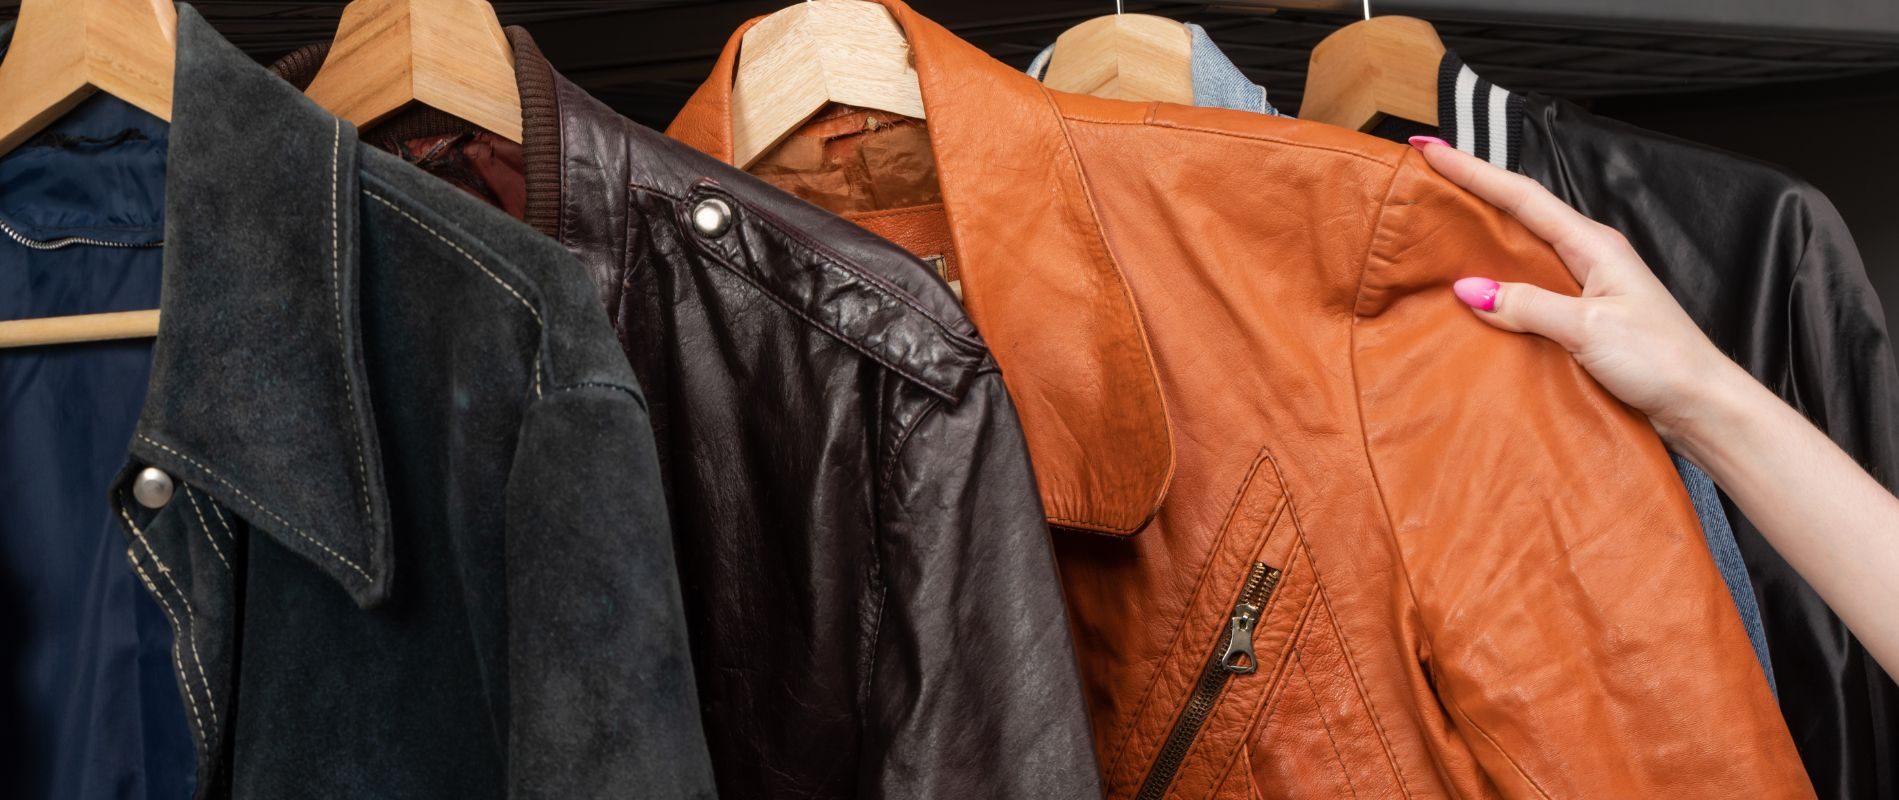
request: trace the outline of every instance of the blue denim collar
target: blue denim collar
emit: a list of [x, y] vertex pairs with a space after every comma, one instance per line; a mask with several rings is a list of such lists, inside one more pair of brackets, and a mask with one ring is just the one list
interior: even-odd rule
[[[1200, 25], [1185, 23], [1192, 37], [1192, 60], [1195, 106], [1223, 108], [1277, 116], [1281, 113], [1269, 103], [1266, 88], [1253, 83], [1224, 53]], [[1026, 72], [1040, 81], [1044, 76], [1055, 46], [1051, 45], [1038, 54]]]
[[359, 150], [355, 128], [335, 118], [225, 40], [191, 6], [179, 3], [176, 61], [166, 189], [161, 330], [154, 346], [151, 384], [132, 446], [130, 472], [142, 464], [158, 466], [219, 501], [331, 576], [364, 608], [386, 598], [392, 573], [388, 502], [363, 359], [363, 338], [359, 320]]

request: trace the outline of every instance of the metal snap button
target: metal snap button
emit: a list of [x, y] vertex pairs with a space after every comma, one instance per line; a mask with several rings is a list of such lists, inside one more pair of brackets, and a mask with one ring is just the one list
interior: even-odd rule
[[174, 492], [174, 480], [166, 472], [154, 467], [147, 467], [139, 472], [132, 485], [132, 492], [135, 499], [139, 504], [149, 509], [162, 509], [171, 499]]
[[708, 198], [697, 204], [692, 213], [692, 223], [697, 232], [709, 238], [721, 236], [731, 227], [732, 209], [725, 201], [717, 198]]

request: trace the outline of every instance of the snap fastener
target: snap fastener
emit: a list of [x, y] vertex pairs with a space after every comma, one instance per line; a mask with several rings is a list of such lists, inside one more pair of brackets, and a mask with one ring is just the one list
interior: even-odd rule
[[170, 475], [156, 467], [147, 467], [139, 472], [132, 485], [132, 492], [136, 501], [146, 508], [155, 510], [163, 508], [172, 498], [174, 491], [174, 481]]
[[721, 236], [731, 227], [732, 209], [725, 201], [717, 198], [708, 198], [697, 204], [692, 213], [692, 222], [698, 233], [709, 238]]

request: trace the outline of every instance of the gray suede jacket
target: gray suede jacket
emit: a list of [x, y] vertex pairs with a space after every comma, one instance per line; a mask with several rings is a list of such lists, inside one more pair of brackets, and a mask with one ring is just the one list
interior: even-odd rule
[[181, 5], [167, 188], [162, 313], [149, 393], [125, 468], [111, 493], [138, 577], [164, 608], [177, 634], [173, 660], [199, 756], [200, 797], [700, 797], [712, 792], [646, 403], [583, 272], [555, 242], [390, 156], [359, 144], [356, 134], [225, 42], [194, 10]]

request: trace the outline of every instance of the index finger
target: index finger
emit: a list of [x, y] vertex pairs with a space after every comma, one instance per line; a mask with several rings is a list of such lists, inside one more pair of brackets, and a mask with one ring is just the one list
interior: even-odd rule
[[1529, 230], [1554, 248], [1579, 283], [1585, 284], [1597, 258], [1588, 244], [1594, 241], [1597, 225], [1556, 197], [1532, 179], [1504, 170], [1437, 140], [1417, 147], [1431, 166], [1447, 179], [1513, 216]]

